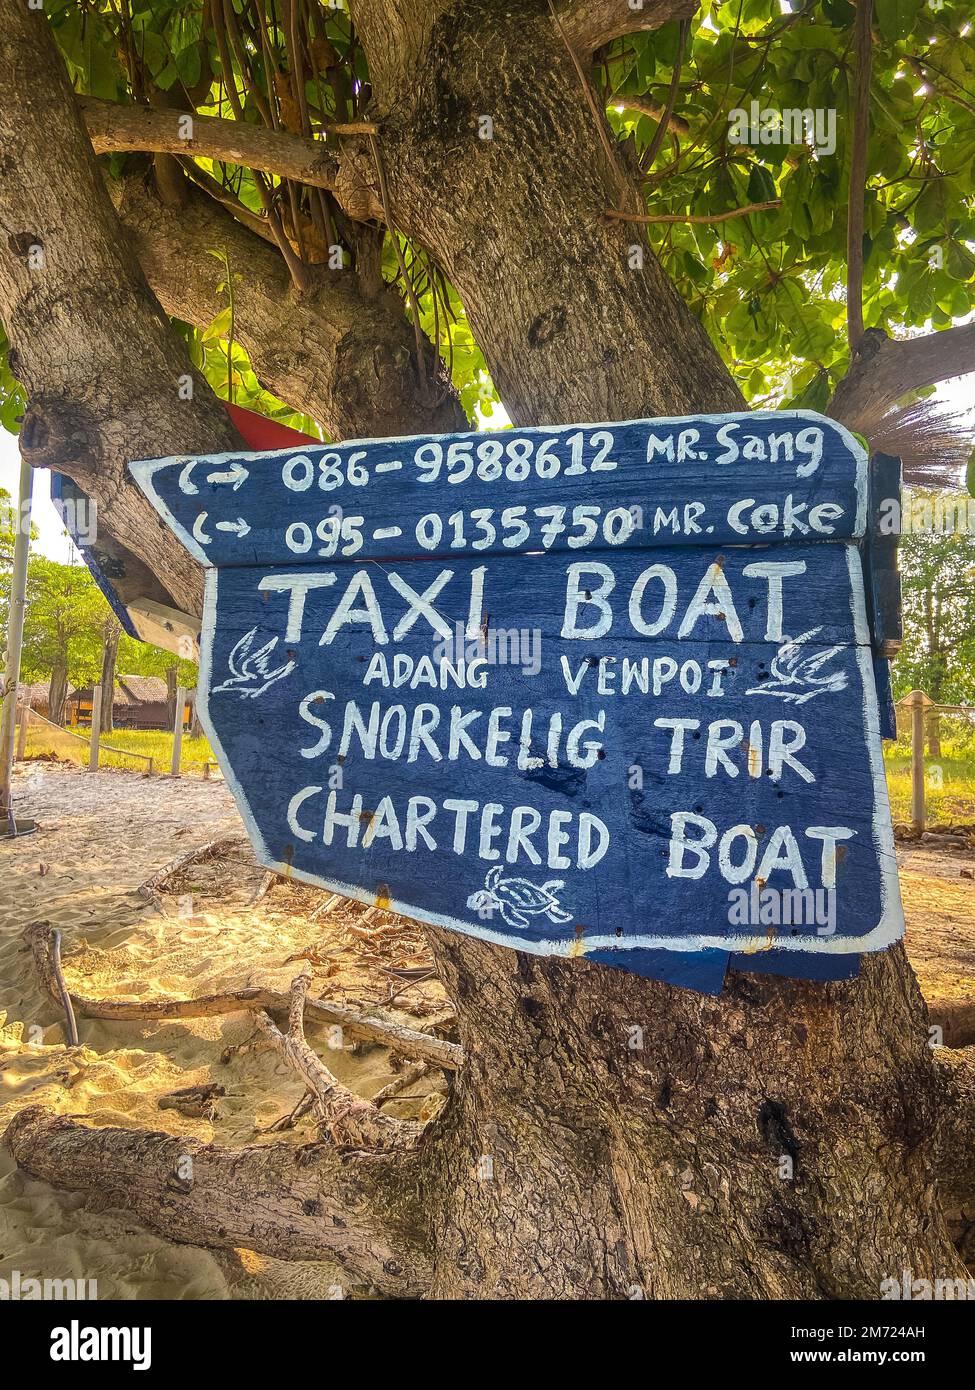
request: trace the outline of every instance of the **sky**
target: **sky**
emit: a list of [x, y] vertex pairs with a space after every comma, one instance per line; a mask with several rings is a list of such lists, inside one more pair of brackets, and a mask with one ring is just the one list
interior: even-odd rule
[[[50, 499], [50, 470], [35, 469], [34, 474], [34, 492], [33, 519], [39, 534], [34, 549], [63, 564], [80, 563], [77, 551], [65, 533], [62, 522]], [[6, 489], [14, 500], [18, 496], [20, 464], [18, 439], [0, 428], [0, 488]]]
[[[78, 552], [67, 536], [60, 518], [50, 499], [50, 474], [48, 470], [37, 469], [34, 473], [34, 497], [33, 520], [39, 534], [34, 547], [48, 557], [65, 564], [82, 563]], [[0, 488], [5, 488], [15, 499], [18, 491], [20, 462], [17, 438], [0, 429]], [[973, 408], [975, 404], [975, 374], [942, 383], [937, 392], [938, 397], [957, 408]], [[495, 428], [507, 422], [507, 416], [497, 408], [489, 421], [482, 421], [482, 427]]]

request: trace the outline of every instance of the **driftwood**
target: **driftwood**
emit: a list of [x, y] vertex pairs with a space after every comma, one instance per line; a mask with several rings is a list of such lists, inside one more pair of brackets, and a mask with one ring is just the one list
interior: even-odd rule
[[312, 974], [307, 964], [292, 983], [289, 1001], [287, 1033], [282, 1033], [267, 1013], [257, 1012], [256, 1019], [258, 1027], [274, 1044], [303, 1079], [313, 1098], [312, 1107], [321, 1128], [327, 1132], [336, 1145], [357, 1149], [387, 1149], [415, 1142], [422, 1127], [413, 1121], [396, 1120], [382, 1114], [375, 1105], [352, 1092], [335, 1077], [308, 1044], [304, 1034], [303, 1018]]
[[141, 896], [161, 906], [159, 890], [182, 869], [207, 858], [214, 853], [220, 850], [245, 843], [244, 838], [240, 836], [223, 836], [208, 842], [170, 861], [141, 884], [138, 891]]
[[[271, 989], [255, 987], [202, 996], [194, 999], [96, 1000], [72, 992], [69, 997], [77, 1013], [84, 1017], [106, 1020], [135, 1021], [178, 1019], [246, 1012], [289, 1013], [291, 994]], [[380, 1044], [404, 1055], [450, 1070], [459, 1068], [464, 1057], [459, 1046], [403, 1026], [389, 1019], [365, 1016], [343, 1006], [314, 998], [305, 1001], [305, 1017], [321, 1023], [341, 1027], [350, 1037]], [[49, 923], [41, 921], [28, 924], [24, 936], [31, 948], [38, 976], [43, 988], [58, 1003], [62, 1003], [52, 959], [52, 929]]]
[[415, 1062], [406, 1067], [402, 1072], [383, 1087], [372, 1097], [372, 1104], [377, 1108], [390, 1099], [395, 1097], [429, 1072], [430, 1068], [426, 1062]]
[[159, 1109], [173, 1109], [190, 1118], [202, 1118], [210, 1120], [215, 1117], [215, 1101], [226, 1094], [224, 1086], [212, 1083], [195, 1085], [177, 1090], [159, 1098], [157, 1104]]
[[247, 904], [248, 908], [252, 908], [258, 905], [268, 893], [273, 885], [276, 883], [280, 876], [275, 871], [267, 871], [263, 876], [260, 884], [254, 895]]
[[78, 1030], [71, 999], [64, 979], [60, 956], [61, 932], [55, 929], [50, 937], [50, 967], [57, 994], [65, 1013], [68, 1046], [77, 1046], [79, 1042]]
[[316, 920], [321, 916], [329, 912], [336, 904], [342, 900], [340, 894], [333, 893], [326, 899], [312, 910], [309, 915], [311, 920]]

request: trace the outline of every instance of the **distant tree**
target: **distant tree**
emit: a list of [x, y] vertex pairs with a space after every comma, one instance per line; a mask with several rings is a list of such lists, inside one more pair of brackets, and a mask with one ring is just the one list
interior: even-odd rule
[[[899, 697], [913, 689], [922, 689], [936, 703], [975, 703], [975, 537], [967, 530], [968, 515], [975, 510], [975, 502], [963, 495], [945, 497], [916, 491], [905, 506], [905, 528], [899, 554], [904, 612], [904, 646], [893, 667], [895, 696]], [[931, 756], [940, 756], [940, 720], [933, 715], [928, 722], [928, 745]]]
[[120, 642], [118, 662], [120, 670], [127, 674], [162, 677], [166, 681], [167, 717], [168, 727], [172, 728], [175, 722], [177, 688], [192, 689], [197, 685], [198, 667], [194, 662], [183, 659], [171, 651], [138, 641], [123, 635]]
[[86, 567], [62, 565], [42, 555], [31, 557], [28, 573], [28, 600], [25, 627], [22, 677], [27, 681], [50, 678], [49, 716], [53, 722], [62, 723], [69, 684], [82, 685], [94, 683], [100, 674], [103, 625], [110, 611], [107, 602]]
[[12, 563], [15, 532], [15, 512], [10, 493], [6, 490], [0, 487], [0, 573], [7, 571]]
[[114, 725], [114, 705], [117, 655], [122, 628], [114, 612], [109, 612], [102, 625], [103, 643], [102, 660], [100, 681], [102, 694], [100, 712], [100, 730], [103, 734], [112, 732]]

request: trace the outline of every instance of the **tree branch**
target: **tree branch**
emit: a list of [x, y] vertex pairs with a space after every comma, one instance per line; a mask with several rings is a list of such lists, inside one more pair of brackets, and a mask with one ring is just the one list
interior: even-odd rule
[[328, 1133], [335, 1144], [343, 1147], [381, 1149], [403, 1147], [416, 1142], [422, 1127], [411, 1121], [397, 1120], [382, 1114], [373, 1103], [355, 1094], [338, 1080], [308, 1044], [304, 1032], [303, 1020], [308, 989], [311, 982], [311, 968], [307, 964], [292, 983], [289, 1001], [287, 1034], [281, 1032], [266, 1012], [258, 1012], [255, 1020], [259, 1029], [285, 1057], [302, 1078], [311, 1093], [318, 1122]]
[[863, 247], [865, 198], [869, 133], [870, 84], [872, 63], [872, 0], [858, 0], [855, 21], [854, 103], [852, 146], [848, 201], [847, 255], [847, 308], [848, 334], [851, 350], [856, 350], [864, 331], [862, 298], [863, 292]]
[[[638, 113], [659, 120], [667, 113], [667, 106], [645, 95], [624, 94], [613, 97], [609, 104], [610, 108], [620, 108]], [[679, 136], [687, 136], [690, 131], [690, 125], [686, 120], [671, 111], [667, 118], [667, 129]]]
[[184, 208], [166, 207], [139, 176], [112, 184], [112, 192], [150, 285], [167, 313], [205, 329], [227, 302], [218, 287], [226, 277], [221, 263], [209, 253], [216, 248], [226, 252], [235, 290], [235, 330], [260, 380], [280, 398], [318, 420], [332, 439], [392, 436], [466, 428], [466, 418], [452, 389], [435, 407], [419, 400], [414, 337], [399, 296], [391, 290], [367, 297], [354, 271], [311, 267], [313, 287], [301, 296], [293, 292], [286, 266], [274, 248], [241, 225], [210, 198], [190, 190]]
[[2, 1140], [22, 1170], [60, 1189], [96, 1192], [102, 1200], [129, 1212], [166, 1239], [214, 1248], [243, 1248], [284, 1260], [332, 1260], [387, 1295], [402, 1298], [422, 1297], [430, 1282], [430, 1262], [417, 1201], [418, 1159], [410, 1152], [340, 1153], [324, 1142], [300, 1147], [284, 1143], [231, 1149], [183, 1136], [110, 1127], [94, 1128], [31, 1106], [14, 1117]]
[[576, 53], [587, 56], [603, 45], [626, 34], [658, 29], [671, 20], [689, 18], [698, 9], [698, 0], [644, 0], [641, 6], [631, 8], [625, 0], [562, 0], [557, 9], [561, 24]]
[[[317, 187], [336, 190], [340, 158], [321, 141], [243, 121], [212, 117], [142, 105], [125, 105], [84, 96], [78, 102], [96, 153], [143, 151], [202, 157], [255, 169]], [[330, 126], [336, 134], [375, 134], [379, 128], [367, 121]], [[378, 204], [371, 210], [371, 217], [382, 216]], [[358, 207], [351, 215], [362, 212]]]
[[119, 228], [45, 13], [20, 3], [9, 8], [0, 32], [0, 140], [5, 160], [0, 189], [0, 311], [11, 345], [10, 368], [28, 390], [29, 402], [20, 448], [32, 463], [56, 468], [72, 477], [98, 503], [98, 551], [116, 545], [106, 566], [123, 601], [142, 595], [189, 610], [200, 606], [202, 590], [198, 566], [172, 534], [162, 527], [126, 472], [129, 459], [181, 451], [207, 453], [228, 450], [240, 441], [203, 377], [191, 371], [182, 342], [161, 314]]
[[610, 219], [642, 224], [712, 224], [719, 223], [754, 213], [777, 208], [782, 200], [776, 199], [744, 206], [715, 214], [639, 214], [616, 210], [608, 210], [606, 214]]
[[[287, 1013], [291, 1005], [291, 996], [280, 991], [252, 987], [186, 999], [179, 998], [140, 1000], [112, 999], [100, 1000], [70, 992], [71, 1003], [80, 1016], [108, 1021], [140, 1021], [219, 1016], [237, 1012], [256, 1012]], [[366, 1017], [344, 1006], [320, 999], [310, 998], [305, 1001], [305, 1014], [319, 1023], [341, 1027], [348, 1036], [380, 1044], [400, 1053], [448, 1070], [459, 1068], [463, 1060], [462, 1050], [456, 1045], [406, 1027], [380, 1016]], [[56, 1003], [62, 1004], [53, 963], [53, 930], [46, 921], [30, 923], [23, 935], [31, 950], [39, 982], [45, 993]]]
[[827, 411], [830, 416], [865, 434], [869, 434], [899, 399], [910, 392], [975, 370], [975, 327], [975, 322], [910, 339], [892, 340], [880, 329], [869, 329], [863, 334], [846, 375], [837, 387]]

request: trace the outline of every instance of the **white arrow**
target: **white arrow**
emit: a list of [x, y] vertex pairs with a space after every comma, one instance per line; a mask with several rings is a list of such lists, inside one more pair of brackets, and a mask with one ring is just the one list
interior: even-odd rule
[[207, 476], [207, 482], [216, 484], [231, 483], [235, 492], [249, 476], [249, 471], [239, 463], [235, 462], [228, 472], [213, 472]]
[[192, 471], [196, 464], [199, 460], [193, 459], [186, 463], [181, 471], [179, 479], [179, 487], [184, 494], [191, 495], [197, 494], [199, 490], [191, 480]]
[[216, 523], [217, 529], [236, 533], [239, 538], [243, 538], [250, 533], [251, 528], [244, 518], [240, 517], [235, 521], [223, 521]]
[[[195, 539], [200, 543], [204, 545], [208, 544], [212, 541], [212, 537], [204, 532], [203, 527], [208, 515], [205, 510], [198, 515], [193, 525], [192, 532]], [[193, 491], [198, 491], [194, 487]]]

